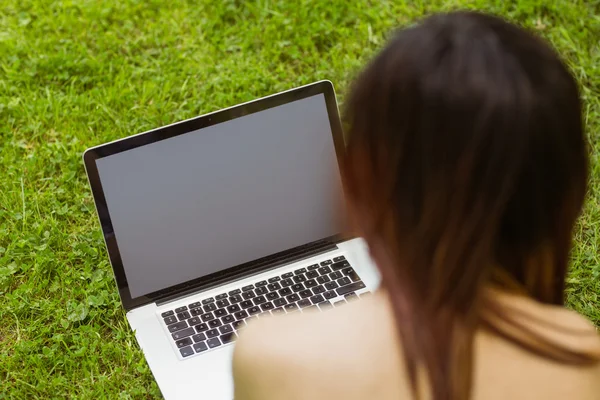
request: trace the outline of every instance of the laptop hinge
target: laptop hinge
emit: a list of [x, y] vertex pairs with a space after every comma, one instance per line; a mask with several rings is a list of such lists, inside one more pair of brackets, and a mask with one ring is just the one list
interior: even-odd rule
[[244, 278], [286, 265], [303, 259], [334, 250], [338, 248], [336, 242], [329, 240], [325, 240], [296, 248], [277, 255], [253, 262], [244, 265], [227, 274], [220, 275], [219, 277], [204, 283], [169, 294], [154, 301], [158, 306], [193, 294], [199, 292], [236, 280]]

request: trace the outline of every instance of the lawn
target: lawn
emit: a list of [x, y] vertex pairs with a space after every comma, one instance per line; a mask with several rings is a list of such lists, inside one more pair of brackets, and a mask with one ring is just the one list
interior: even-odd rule
[[353, 75], [385, 41], [392, 28], [409, 24], [420, 17], [436, 11], [471, 8], [494, 12], [527, 26], [549, 39], [565, 57], [581, 85], [592, 158], [591, 188], [585, 211], [577, 226], [568, 290], [568, 305], [600, 325], [600, 158], [600, 1], [556, 0], [498, 1], [347, 1], [266, 1], [254, 2], [219, 0], [198, 2], [174, 0], [130, 1], [72, 1], [2, 0], [0, 6], [0, 398], [152, 398], [161, 396], [127, 323], [121, 308], [80, 156], [87, 147], [321, 79], [329, 79], [335, 83], [342, 103]]

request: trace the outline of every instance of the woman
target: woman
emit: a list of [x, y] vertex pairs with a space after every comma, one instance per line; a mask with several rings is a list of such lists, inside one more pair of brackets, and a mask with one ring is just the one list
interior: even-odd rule
[[357, 79], [345, 110], [348, 124], [347, 152], [343, 167], [350, 216], [359, 235], [364, 237], [382, 276], [382, 287], [374, 296], [328, 312], [299, 314], [259, 321], [241, 335], [234, 358], [236, 399], [469, 399], [600, 399], [600, 341], [592, 324], [563, 307], [564, 287], [573, 227], [585, 197], [588, 165], [578, 89], [568, 70], [548, 45], [525, 31], [492, 16], [463, 12], [435, 16], [397, 34]]

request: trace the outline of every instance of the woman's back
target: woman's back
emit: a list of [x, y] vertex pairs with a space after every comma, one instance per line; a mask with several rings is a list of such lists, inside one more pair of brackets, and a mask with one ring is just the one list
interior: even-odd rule
[[[234, 362], [234, 375], [236, 386], [235, 400], [273, 399], [306, 400], [333, 399], [356, 400], [363, 399], [394, 400], [411, 398], [411, 386], [407, 377], [392, 312], [387, 298], [382, 292], [323, 313], [297, 313], [285, 316], [262, 319], [247, 327], [237, 344]], [[534, 354], [485, 330], [480, 330], [475, 335], [473, 387], [472, 399], [501, 400], [537, 399], [552, 400], [576, 399], [581, 400], [597, 400], [600, 392], [600, 364], [582, 367], [562, 364]], [[544, 305], [522, 296], [506, 294], [496, 291], [495, 295], [522, 316], [530, 329], [537, 331], [551, 342], [580, 351], [591, 352], [600, 356], [600, 339], [593, 325], [577, 314], [564, 308]], [[419, 390], [429, 400], [428, 387], [421, 375]]]

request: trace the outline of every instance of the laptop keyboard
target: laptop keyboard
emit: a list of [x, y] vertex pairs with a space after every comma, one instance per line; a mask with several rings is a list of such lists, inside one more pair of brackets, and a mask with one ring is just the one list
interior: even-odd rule
[[[269, 315], [277, 315], [295, 312], [301, 310], [323, 310], [344, 304], [348, 301], [359, 298], [357, 292], [366, 286], [343, 255], [316, 264], [264, 280], [183, 306], [162, 313], [161, 315], [180, 353], [183, 358], [228, 344], [237, 338], [237, 331], [245, 326], [249, 320]], [[365, 291], [360, 297], [371, 294]]]

